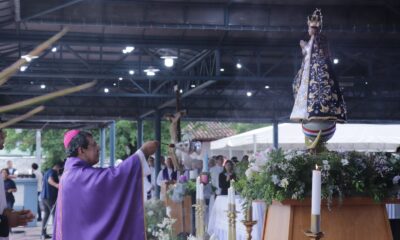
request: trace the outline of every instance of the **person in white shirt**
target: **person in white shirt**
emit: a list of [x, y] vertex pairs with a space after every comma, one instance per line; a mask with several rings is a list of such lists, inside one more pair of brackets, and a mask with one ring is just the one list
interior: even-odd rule
[[219, 175], [223, 170], [224, 169], [222, 165], [223, 165], [223, 157], [222, 155], [218, 155], [216, 159], [216, 165], [210, 168], [210, 170], [211, 182], [214, 187], [217, 188], [216, 193], [218, 195], [220, 194], [219, 181]]
[[[38, 196], [40, 196], [40, 195], [42, 191], [42, 183], [43, 175], [39, 169], [39, 168], [38, 164], [34, 163], [30, 166], [32, 167], [32, 172], [37, 180], [37, 188]], [[37, 221], [41, 221], [42, 220], [41, 213], [40, 203], [38, 199], [37, 216], [38, 215]], [[39, 197], [37, 198], [40, 199]]]
[[17, 168], [16, 170], [13, 166], [13, 162], [10, 160], [8, 160], [7, 163], [7, 167], [9, 175], [8, 177], [9, 179], [13, 179], [17, 178], [17, 173], [18, 175]]
[[[178, 178], [178, 174], [173, 165], [172, 160], [169, 156], [165, 161], [166, 167], [160, 171], [157, 177], [157, 185], [161, 187], [163, 189], [163, 185], [165, 184], [168, 185], [168, 184], [176, 182]], [[163, 192], [163, 190], [162, 191], [161, 189], [160, 200], [164, 201], [165, 197], [166, 192]], [[164, 189], [167, 190], [167, 188]]]
[[147, 199], [153, 198], [155, 197], [156, 181], [156, 174], [154, 164], [154, 157], [150, 156], [147, 160], [151, 174], [147, 176], [148, 179], [151, 185], [151, 189], [147, 194]]
[[166, 167], [162, 170], [159, 173], [157, 177], [157, 185], [161, 187], [164, 182], [168, 183], [170, 182], [177, 181], [177, 172], [174, 168], [173, 165], [172, 160], [169, 156], [166, 161]]

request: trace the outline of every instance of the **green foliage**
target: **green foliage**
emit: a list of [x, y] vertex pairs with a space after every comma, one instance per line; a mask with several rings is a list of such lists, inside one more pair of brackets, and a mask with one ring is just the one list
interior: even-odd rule
[[[124, 120], [121, 120], [116, 122], [116, 149], [115, 153], [116, 155], [116, 159], [125, 159], [130, 153], [127, 149], [127, 147], [130, 143], [132, 146], [136, 146], [137, 125], [136, 122]], [[109, 135], [109, 131], [107, 135], [108, 137]]]
[[367, 196], [379, 201], [385, 198], [389, 198], [397, 196], [397, 192], [394, 190], [400, 180], [400, 157], [397, 155], [393, 155], [382, 153], [362, 153], [352, 152], [348, 153], [326, 152], [315, 155], [303, 152], [289, 152], [285, 153], [281, 150], [276, 151], [259, 153], [251, 160], [250, 167], [246, 172], [247, 178], [241, 178], [235, 184], [236, 189], [242, 196], [248, 200], [262, 199], [269, 203], [273, 200], [281, 201], [287, 199], [302, 199], [311, 195], [311, 189], [312, 171], [317, 164], [321, 170], [322, 182], [322, 198], [327, 199], [329, 204], [336, 197], [340, 199], [351, 196]]
[[191, 195], [196, 193], [196, 182], [191, 180], [190, 179], [187, 183], [186, 189], [186, 193], [187, 195]]
[[50, 168], [56, 163], [64, 160], [66, 157], [63, 141], [63, 137], [65, 130], [55, 129], [47, 129], [49, 130], [44, 130], [42, 133], [42, 142], [43, 156], [45, 156], [45, 160], [42, 165], [42, 170], [46, 170]]
[[[65, 153], [62, 140], [65, 130], [57, 129], [47, 129], [42, 131], [42, 151], [44, 157], [45, 155], [45, 160], [42, 165], [42, 170], [44, 171], [50, 168], [57, 162], [62, 161], [65, 157]], [[23, 130], [7, 129], [7, 135], [5, 148], [9, 151], [13, 149], [18, 148], [19, 150], [28, 152], [32, 155], [35, 151], [36, 147], [36, 130]]]
[[20, 130], [10, 129], [6, 129], [6, 135], [7, 135], [5, 143], [5, 148], [7, 151], [11, 151], [13, 149], [17, 148], [22, 151], [27, 152], [31, 153], [32, 155], [35, 150], [36, 143], [35, 140], [35, 131], [33, 130], [25, 130], [27, 129]]

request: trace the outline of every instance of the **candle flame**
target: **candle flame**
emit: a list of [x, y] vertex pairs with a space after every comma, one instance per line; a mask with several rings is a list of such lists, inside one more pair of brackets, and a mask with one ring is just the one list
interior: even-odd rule
[[319, 168], [317, 164], [315, 166], [316, 171], [317, 170], [319, 170]]

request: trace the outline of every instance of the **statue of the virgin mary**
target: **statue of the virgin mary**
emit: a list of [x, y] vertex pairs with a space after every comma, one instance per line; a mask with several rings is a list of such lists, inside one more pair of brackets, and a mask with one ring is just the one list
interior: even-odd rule
[[338, 82], [334, 74], [326, 37], [321, 34], [322, 26], [322, 15], [321, 10], [316, 9], [312, 15], [308, 17], [308, 31], [310, 39], [307, 41], [300, 40], [300, 45], [302, 49], [303, 59], [301, 67], [294, 80], [293, 89], [295, 100], [294, 106], [290, 118], [291, 120], [298, 121], [305, 123], [313, 121], [321, 121], [346, 122], [346, 107], [339, 86]]

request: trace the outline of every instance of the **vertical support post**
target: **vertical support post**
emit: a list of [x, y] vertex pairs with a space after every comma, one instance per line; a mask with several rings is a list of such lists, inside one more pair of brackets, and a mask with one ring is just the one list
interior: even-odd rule
[[137, 122], [137, 149], [141, 149], [140, 148], [143, 144], [143, 121], [142, 119], [138, 119]]
[[139, 76], [142, 76], [143, 73], [142, 68], [143, 70], [142, 61], [142, 55], [144, 50], [143, 49], [142, 47], [139, 52]]
[[36, 131], [36, 152], [35, 157], [36, 155], [36, 160], [37, 164], [41, 164], [42, 160], [42, 155], [41, 138], [41, 130], [39, 129], [37, 130]]
[[114, 166], [115, 160], [115, 137], [116, 133], [115, 126], [115, 121], [112, 121], [110, 125], [110, 166]]
[[[161, 119], [160, 111], [156, 109], [154, 121], [155, 131], [155, 140], [159, 141], [161, 143]], [[161, 144], [160, 144], [159, 143], [155, 156], [155, 171], [157, 176], [160, 171], [161, 169]], [[160, 197], [160, 187], [157, 185], [155, 193], [157, 198], [159, 199]]]
[[[177, 85], [175, 85], [174, 88], [176, 96], [176, 112], [177, 114], [180, 110], [180, 93], [179, 86]], [[177, 122], [177, 129], [176, 134], [177, 134], [176, 138], [179, 143], [181, 140], [181, 136], [180, 117]]]
[[257, 62], [256, 60], [257, 68], [257, 76], [260, 77], [261, 75], [261, 51], [257, 51], [256, 54], [256, 58]]
[[274, 148], [278, 149], [277, 148], [279, 147], [278, 130], [278, 124], [279, 122], [275, 120], [273, 123], [273, 142]]
[[104, 166], [104, 162], [106, 157], [106, 130], [104, 127], [100, 129], [100, 167], [102, 167]]
[[226, 28], [229, 24], [229, 5], [225, 7], [224, 12], [224, 25]]
[[214, 75], [219, 76], [221, 75], [220, 68], [221, 70], [221, 54], [219, 49], [217, 49], [217, 51], [216, 49], [214, 53], [215, 55], [215, 69], [216, 67], [215, 72], [216, 74]]

